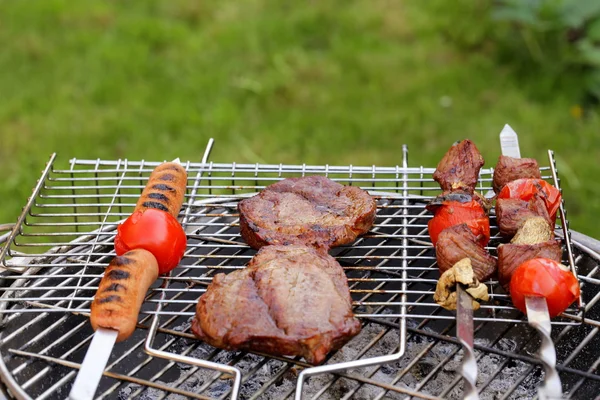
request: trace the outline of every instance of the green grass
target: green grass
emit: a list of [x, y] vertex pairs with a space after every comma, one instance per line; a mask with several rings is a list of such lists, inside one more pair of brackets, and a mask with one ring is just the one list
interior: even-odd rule
[[[51, 152], [57, 151], [61, 164], [72, 157], [161, 160], [179, 157], [199, 162], [208, 137], [216, 138], [212, 161], [378, 165], [395, 165], [401, 161], [401, 144], [409, 144], [411, 165], [434, 166], [453, 141], [467, 137], [475, 141], [491, 167], [499, 154], [498, 134], [505, 122], [511, 124], [520, 134], [523, 155], [539, 158], [544, 165], [548, 147], [556, 151], [572, 228], [597, 237], [595, 216], [600, 215], [600, 186], [596, 179], [600, 170], [600, 119], [596, 110], [590, 110], [585, 119], [574, 118], [569, 111], [576, 101], [561, 89], [540, 97], [539, 87], [546, 84], [543, 79], [525, 78], [506, 65], [494, 62], [486, 48], [458, 42], [442, 32], [448, 16], [436, 11], [440, 3], [370, 0], [305, 2], [282, 2], [274, 0], [251, 0], [107, 2], [42, 1], [0, 1], [0, 168], [2, 172], [0, 222], [15, 221]], [[481, 27], [473, 33], [477, 44], [491, 27], [476, 10], [461, 17], [457, 30]], [[452, 102], [444, 108], [442, 98]]]

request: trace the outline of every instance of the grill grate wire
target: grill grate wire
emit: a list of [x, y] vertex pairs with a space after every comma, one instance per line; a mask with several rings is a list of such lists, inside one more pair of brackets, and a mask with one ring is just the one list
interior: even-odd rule
[[[351, 398], [460, 397], [462, 384], [456, 374], [462, 352], [454, 335], [454, 315], [434, 304], [432, 295], [439, 275], [426, 229], [430, 214], [424, 209], [426, 201], [441, 192], [431, 178], [434, 168], [408, 167], [405, 148], [403, 167], [326, 166], [217, 163], [184, 163], [188, 173], [188, 194], [181, 216], [190, 242], [182, 265], [152, 287], [142, 311], [138, 329], [132, 338], [116, 347], [98, 392], [99, 398], [149, 396], [156, 399], [181, 395], [199, 398], [226, 398], [237, 390], [230, 376], [239, 372], [240, 398], [284, 398], [294, 395], [297, 380], [304, 384], [304, 395], [314, 398]], [[240, 239], [236, 203], [282, 178], [320, 173], [341, 183], [362, 186], [378, 200], [377, 219], [372, 230], [353, 244], [331, 251], [347, 272], [356, 314], [363, 320], [363, 333], [329, 358], [322, 370], [335, 372], [340, 365], [354, 365], [349, 371], [317, 376], [301, 360], [218, 350], [192, 338], [189, 327], [196, 302], [216, 273], [242, 268], [255, 253]], [[115, 253], [112, 246], [117, 224], [131, 213], [148, 177], [158, 162], [119, 160], [70, 160], [68, 168], [60, 168], [53, 155], [0, 255], [0, 265], [8, 271], [2, 277], [0, 307], [3, 317], [0, 347], [3, 357], [0, 373], [16, 397], [54, 398], [66, 395], [93, 334], [88, 322], [89, 306], [105, 268]], [[504, 398], [519, 398], [528, 387], [534, 392], [542, 369], [533, 357], [539, 339], [494, 280], [489, 282], [493, 300], [475, 313], [476, 349], [480, 371], [479, 389], [483, 398], [501, 393]], [[561, 377], [571, 395], [599, 390], [597, 347], [599, 285], [598, 264], [583, 253], [571, 249], [585, 298], [580, 307], [568, 310], [563, 317], [553, 321]], [[481, 170], [478, 188], [483, 194], [491, 189], [492, 169]], [[489, 248], [493, 255], [500, 240], [492, 215], [492, 238]], [[551, 167], [541, 168], [545, 179], [553, 179]], [[368, 361], [383, 357], [388, 363]], [[563, 229], [557, 227], [557, 235], [564, 237]], [[583, 354], [596, 354], [587, 361]]]

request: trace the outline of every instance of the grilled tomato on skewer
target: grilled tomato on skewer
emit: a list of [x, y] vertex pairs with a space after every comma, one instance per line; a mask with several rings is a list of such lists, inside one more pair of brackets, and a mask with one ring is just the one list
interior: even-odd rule
[[510, 285], [510, 292], [514, 306], [526, 314], [525, 297], [530, 296], [535, 296], [544, 297], [546, 300], [550, 317], [555, 317], [559, 315], [580, 296], [580, 289], [578, 281], [568, 268], [553, 260], [544, 258], [534, 258], [523, 263], [516, 269], [511, 278]]
[[185, 232], [177, 219], [167, 212], [161, 210], [149, 208], [142, 211], [136, 211], [122, 224], [118, 225], [118, 233], [115, 239], [115, 251], [119, 256], [133, 249], [145, 249], [154, 255], [158, 263], [159, 269], [159, 274], [164, 274], [176, 267], [183, 256], [186, 249], [187, 240]]
[[510, 182], [504, 186], [498, 195], [498, 199], [520, 199], [526, 201], [530, 201], [536, 194], [542, 198], [546, 206], [549, 215], [553, 222], [556, 220], [556, 214], [561, 202], [561, 195], [559, 190], [542, 179], [536, 179], [526, 178], [524, 179], [518, 179]]

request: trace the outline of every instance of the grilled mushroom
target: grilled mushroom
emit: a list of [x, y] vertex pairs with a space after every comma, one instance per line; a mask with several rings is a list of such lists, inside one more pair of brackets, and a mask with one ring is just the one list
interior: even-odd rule
[[487, 286], [479, 281], [474, 274], [470, 258], [464, 258], [443, 273], [437, 283], [434, 299], [439, 305], [449, 310], [456, 310], [457, 306], [457, 294], [455, 290], [457, 283], [463, 284], [467, 293], [473, 298], [473, 309], [476, 310], [480, 307], [478, 300], [485, 301], [489, 300], [488, 290]]

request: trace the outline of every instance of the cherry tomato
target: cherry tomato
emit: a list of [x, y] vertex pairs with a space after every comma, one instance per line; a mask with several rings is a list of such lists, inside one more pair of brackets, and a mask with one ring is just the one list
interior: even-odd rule
[[178, 265], [186, 249], [187, 242], [185, 233], [179, 222], [170, 214], [161, 210], [153, 209], [145, 209], [147, 210], [134, 212], [126, 221], [118, 226], [118, 232], [115, 238], [115, 250], [118, 256], [134, 249], [144, 249], [152, 253], [157, 259], [160, 274], [167, 273]]
[[544, 200], [548, 213], [554, 222], [556, 218], [556, 214], [561, 202], [561, 195], [558, 189], [541, 179], [525, 178], [512, 181], [505, 185], [498, 195], [498, 198], [518, 198], [525, 201], [529, 201], [537, 192]]
[[523, 263], [515, 270], [511, 278], [510, 285], [510, 292], [513, 303], [516, 307], [524, 313], [526, 313], [525, 300], [525, 296], [538, 296], [546, 298], [550, 317], [554, 317], [560, 314], [580, 296], [580, 289], [578, 281], [571, 271], [556, 261], [544, 258], [534, 258]]
[[479, 203], [475, 200], [463, 203], [456, 201], [445, 201], [440, 205], [435, 207], [433, 210], [435, 214], [428, 224], [429, 235], [434, 246], [437, 242], [440, 233], [444, 230], [455, 225], [465, 223], [479, 239], [481, 245], [484, 246], [490, 241], [490, 229], [489, 220], [485, 212]]

